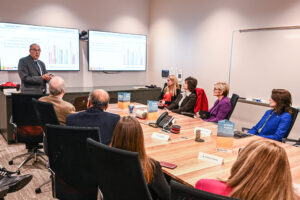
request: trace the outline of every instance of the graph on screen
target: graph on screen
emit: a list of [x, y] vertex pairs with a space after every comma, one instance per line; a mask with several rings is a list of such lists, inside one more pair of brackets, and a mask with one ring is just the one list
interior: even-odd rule
[[33, 43], [39, 44], [41, 49], [40, 60], [44, 62], [48, 71], [79, 71], [79, 29], [61, 28], [20, 24], [6, 23], [0, 23], [0, 70], [14, 71], [18, 69], [18, 65], [19, 59], [28, 55], [29, 55], [29, 46]]
[[129, 34], [95, 31], [89, 31], [89, 70], [92, 71], [146, 71], [146, 59], [147, 37], [144, 35]]

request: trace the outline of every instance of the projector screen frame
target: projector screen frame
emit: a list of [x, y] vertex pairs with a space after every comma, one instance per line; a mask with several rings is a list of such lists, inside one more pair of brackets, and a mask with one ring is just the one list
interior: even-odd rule
[[[55, 28], [66, 29], [70, 29], [77, 30], [78, 32], [78, 65], [78, 69], [70, 70], [55, 70], [47, 69], [47, 62], [46, 64], [42, 59], [41, 61], [45, 63], [46, 66], [46, 70], [50, 72], [79, 72], [81, 67], [80, 65], [81, 61], [80, 50], [80, 37], [79, 39], [80, 30], [77, 28], [62, 27], [56, 26], [54, 26], [39, 25], [31, 24], [20, 23], [12, 22], [8, 22], [0, 21], [0, 24], [7, 24], [31, 26], [38, 27]], [[13, 70], [1, 69], [1, 65], [0, 66], [0, 73], [1, 71], [6, 72], [17, 72], [18, 70], [19, 69]], [[28, 53], [25, 57], [29, 55], [29, 45], [28, 48]], [[18, 58], [21, 59], [22, 57]], [[1, 60], [0, 63], [1, 64]], [[18, 65], [17, 66], [18, 68]]]
[[[111, 31], [99, 30], [89, 29], [88, 32], [88, 42], [87, 46], [88, 62], [88, 71], [93, 72], [102, 72], [106, 73], [113, 72], [146, 72], [148, 67], [148, 36], [145, 34], [128, 33], [126, 32], [115, 32]], [[117, 34], [130, 35], [145, 36], [146, 38], [145, 56], [145, 69], [143, 70], [91, 70], [90, 67], [90, 46], [89, 48], [90, 42], [90, 32], [92, 31], [97, 32], [110, 33]]]

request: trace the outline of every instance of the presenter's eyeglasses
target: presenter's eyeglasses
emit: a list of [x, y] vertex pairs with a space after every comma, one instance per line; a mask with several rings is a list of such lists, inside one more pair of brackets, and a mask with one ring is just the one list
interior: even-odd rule
[[41, 52], [41, 49], [29, 49], [32, 51], [37, 52]]
[[222, 89], [216, 88], [212, 89], [215, 91], [217, 90], [220, 91]]

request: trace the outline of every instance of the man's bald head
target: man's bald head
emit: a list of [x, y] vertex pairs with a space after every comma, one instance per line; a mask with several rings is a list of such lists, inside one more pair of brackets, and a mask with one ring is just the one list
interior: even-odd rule
[[59, 76], [55, 76], [50, 80], [49, 85], [49, 91], [51, 95], [56, 96], [61, 94], [65, 92], [65, 84], [64, 80], [60, 77]]
[[89, 103], [94, 107], [98, 108], [102, 110], [105, 110], [107, 107], [110, 99], [109, 95], [105, 90], [101, 89], [97, 89], [90, 93], [89, 98]]

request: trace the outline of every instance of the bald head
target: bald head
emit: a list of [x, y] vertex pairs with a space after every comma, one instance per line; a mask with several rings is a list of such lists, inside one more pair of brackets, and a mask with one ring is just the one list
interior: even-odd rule
[[90, 93], [89, 98], [89, 104], [94, 107], [98, 108], [102, 110], [105, 110], [107, 107], [110, 99], [109, 95], [105, 90], [101, 89], [97, 89]]
[[51, 95], [56, 96], [62, 94], [64, 94], [65, 90], [65, 84], [64, 80], [60, 77], [59, 76], [55, 76], [50, 80], [49, 85], [49, 91]]

